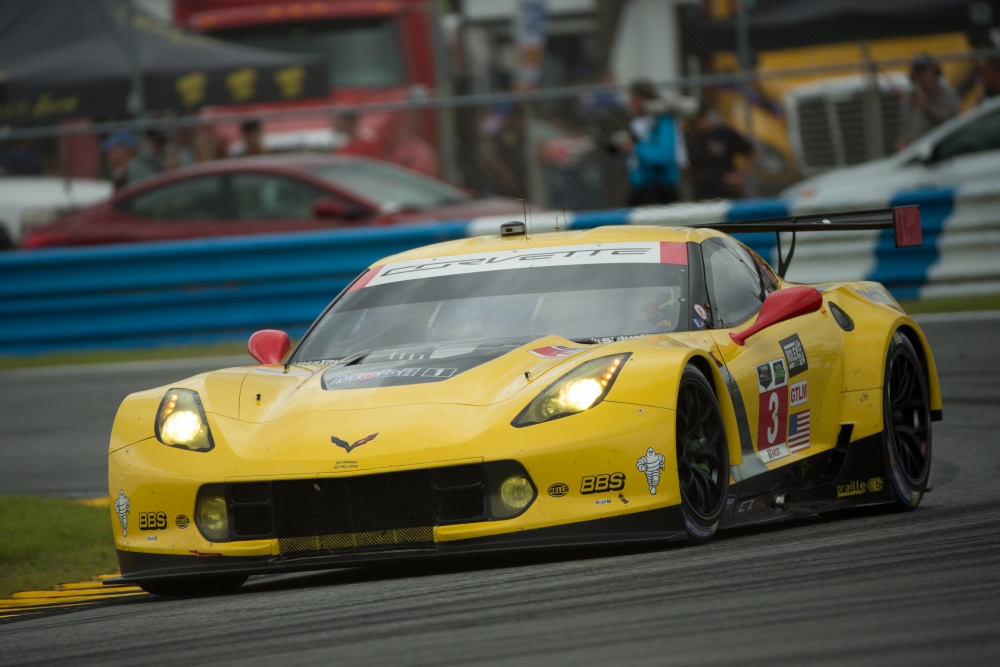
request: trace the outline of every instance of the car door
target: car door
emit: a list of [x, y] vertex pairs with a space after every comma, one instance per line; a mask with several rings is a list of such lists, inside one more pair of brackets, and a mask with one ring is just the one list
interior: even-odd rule
[[232, 174], [230, 178], [234, 223], [238, 233], [254, 233], [328, 229], [359, 224], [359, 219], [320, 217], [315, 214], [314, 206], [317, 201], [323, 200], [339, 202], [344, 210], [355, 210], [357, 206], [336, 194], [310, 183], [281, 174], [245, 172]]
[[[742, 330], [754, 322], [764, 299], [779, 286], [768, 266], [745, 247], [729, 238], [719, 237], [702, 243], [710, 312], [714, 327], [712, 334], [734, 385], [733, 399], [744, 411], [751, 448], [744, 443], [744, 460], [739, 470], [744, 481], [743, 495], [779, 484], [782, 477], [798, 472], [791, 464], [835, 446], [838, 433], [842, 368], [839, 330], [826, 313], [817, 312], [779, 322], [752, 336], [741, 347], [728, 335], [731, 331]], [[783, 473], [778, 475], [764, 475], [775, 471]]]
[[207, 175], [170, 182], [142, 190], [117, 202], [109, 216], [96, 220], [75, 232], [87, 236], [86, 243], [111, 243], [165, 240], [217, 235], [227, 226], [224, 199], [224, 178], [219, 175]]

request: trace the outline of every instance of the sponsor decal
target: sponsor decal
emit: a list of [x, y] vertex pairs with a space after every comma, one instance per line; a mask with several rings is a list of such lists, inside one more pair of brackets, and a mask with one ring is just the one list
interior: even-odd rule
[[787, 444], [789, 452], [794, 452], [810, 448], [810, 409], [790, 415], [789, 422]]
[[625, 482], [625, 473], [617, 472], [610, 474], [604, 474], [583, 477], [581, 481], [580, 493], [585, 495], [588, 494], [620, 491], [624, 488]]
[[553, 483], [548, 489], [548, 494], [552, 497], [562, 497], [568, 494], [569, 490], [569, 486], [564, 483]]
[[808, 400], [808, 382], [804, 380], [793, 384], [789, 386], [790, 400], [790, 406], [794, 407], [807, 402]]
[[710, 319], [706, 310], [701, 304], [694, 304], [693, 308], [698, 316], [703, 320], [707, 321]]
[[155, 541], [157, 540], [157, 536], [149, 536], [145, 539], [147, 539], [147, 541]]
[[664, 454], [656, 453], [651, 446], [643, 456], [637, 460], [637, 469], [645, 474], [651, 496], [657, 494], [657, 487], [660, 481], [660, 471], [664, 470]]
[[165, 512], [160, 511], [156, 512], [138, 512], [139, 526], [140, 531], [157, 530], [162, 530], [167, 528], [167, 516]]
[[552, 358], [569, 356], [585, 350], [587, 348], [574, 348], [566, 346], [560, 346], [549, 346], [530, 350], [531, 353], [537, 356], [547, 358]]
[[701, 319], [697, 318], [693, 318], [693, 322], [696, 328], [701, 329], [705, 327], [705, 321]]
[[420, 368], [404, 368], [402, 369], [386, 369], [379, 371], [369, 371], [355, 372], [345, 375], [340, 375], [331, 379], [329, 385], [337, 385], [393, 377], [411, 377], [419, 375], [422, 369]]
[[884, 485], [882, 477], [874, 477], [866, 481], [853, 481], [837, 485], [837, 497], [839, 498], [870, 493], [876, 493], [882, 490]]
[[636, 242], [623, 243], [586, 244], [546, 248], [508, 250], [504, 251], [405, 261], [373, 267], [349, 289], [353, 290], [405, 280], [432, 278], [511, 269], [553, 267], [586, 264], [666, 264], [687, 265], [687, 251], [684, 243], [674, 242]]
[[343, 448], [348, 454], [354, 449], [363, 445], [373, 440], [379, 434], [377, 432], [349, 444], [345, 441], [340, 439], [335, 436], [331, 436], [331, 442], [337, 446]]
[[623, 494], [624, 493], [619, 493], [618, 496], [619, 499], [623, 504], [628, 505], [629, 501], [627, 499]]
[[737, 513], [756, 512], [771, 509], [766, 502], [766, 496], [758, 496], [754, 498], [741, 501], [737, 507]]
[[610, 505], [612, 501], [610, 500], [612, 499], [597, 499], [599, 500], [595, 500], [595, 505]]
[[763, 364], [756, 367], [759, 384], [759, 392], [770, 389], [773, 379], [773, 375], [770, 361], [767, 363]]
[[184, 515], [178, 515], [175, 519], [175, 524], [177, 528], [182, 529], [186, 529], [190, 524], [190, 520], [188, 516]]
[[780, 345], [784, 353], [788, 366], [788, 372], [790, 377], [794, 377], [808, 369], [806, 354], [803, 346], [797, 334], [793, 335], [780, 341]]
[[759, 397], [758, 414], [759, 418], [757, 442], [758, 454], [766, 464], [789, 455], [785, 440], [788, 417], [788, 393], [786, 372], [783, 360], [777, 359], [766, 362], [756, 367]]
[[727, 496], [726, 509], [728, 510], [732, 508], [735, 502], [736, 496], [735, 494], [730, 494]]
[[357, 469], [359, 466], [357, 460], [343, 460], [334, 462], [334, 470], [349, 469]]
[[448, 378], [453, 376], [459, 369], [454, 368], [426, 368], [420, 377], [425, 377]]
[[128, 517], [130, 510], [130, 503], [129, 498], [125, 495], [123, 490], [120, 490], [120, 494], [116, 499], [113, 507], [119, 517], [123, 537], [127, 537]]
[[773, 370], [775, 386], [786, 384], [786, 380], [784, 363], [780, 360], [773, 361]]

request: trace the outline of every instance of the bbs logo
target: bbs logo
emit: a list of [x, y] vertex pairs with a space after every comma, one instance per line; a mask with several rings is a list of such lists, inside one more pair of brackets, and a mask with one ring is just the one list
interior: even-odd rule
[[625, 477], [624, 473], [617, 472], [610, 474], [602, 474], [594, 476], [586, 476], [582, 478], [580, 493], [585, 494], [619, 491], [623, 490], [625, 485]]
[[156, 530], [162, 530], [167, 528], [167, 515], [163, 512], [139, 512], [139, 528], [141, 531]]

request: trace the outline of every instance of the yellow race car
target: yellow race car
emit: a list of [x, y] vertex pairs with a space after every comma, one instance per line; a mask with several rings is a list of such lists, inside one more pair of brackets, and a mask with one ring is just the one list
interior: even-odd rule
[[[109, 447], [110, 512], [122, 577], [156, 594], [212, 593], [238, 588], [250, 574], [289, 572], [485, 551], [674, 539], [705, 541], [721, 527], [767, 522], [862, 505], [915, 509], [927, 489], [931, 455], [931, 422], [941, 418], [942, 400], [931, 349], [919, 327], [880, 284], [865, 281], [797, 286], [784, 281], [756, 254], [718, 228], [614, 227], [526, 236], [522, 223], [507, 223], [499, 235], [433, 245], [389, 257], [368, 269], [335, 299], [291, 352], [288, 334], [271, 330], [254, 333], [248, 348], [261, 365], [215, 371], [126, 397], [115, 419]], [[898, 245], [919, 244], [919, 212], [914, 208], [737, 224], [735, 231], [796, 231], [895, 228]]]

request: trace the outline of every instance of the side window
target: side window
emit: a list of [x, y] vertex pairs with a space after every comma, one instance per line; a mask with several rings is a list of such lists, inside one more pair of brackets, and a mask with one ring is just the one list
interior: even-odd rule
[[996, 111], [969, 123], [943, 138], [937, 145], [932, 158], [936, 161], [940, 161], [963, 155], [1000, 149], [1000, 111]]
[[123, 208], [136, 217], [151, 220], [176, 220], [181, 221], [218, 219], [222, 217], [221, 210], [221, 177], [194, 178], [163, 186], [137, 195], [126, 201]]
[[313, 206], [314, 200], [330, 197], [327, 192], [304, 182], [280, 176], [265, 174], [236, 174], [231, 177], [231, 184], [236, 218], [240, 220], [295, 219], [314, 219]]
[[758, 254], [753, 251], [748, 249], [749, 254], [750, 254], [759, 273], [763, 280], [763, 285], [765, 296], [770, 293], [778, 289], [779, 283], [775, 274], [771, 268]]
[[738, 243], [726, 238], [712, 238], [702, 243], [709, 294], [716, 326], [723, 328], [729, 328], [743, 323], [758, 312], [766, 295], [764, 282], [755, 262], [748, 251]]

